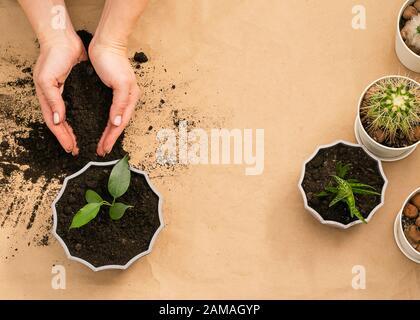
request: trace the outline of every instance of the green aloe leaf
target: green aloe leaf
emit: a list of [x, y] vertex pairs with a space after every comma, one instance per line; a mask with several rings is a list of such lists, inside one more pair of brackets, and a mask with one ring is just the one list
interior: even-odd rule
[[111, 172], [108, 183], [108, 190], [110, 194], [115, 198], [113, 199], [120, 197], [127, 191], [130, 184], [131, 173], [129, 167], [127, 154], [124, 158], [117, 162]]
[[336, 170], [337, 176], [343, 179], [345, 178], [345, 177], [351, 169], [351, 165], [349, 164], [344, 165], [340, 160], [336, 165]]
[[102, 197], [97, 193], [95, 191], [88, 189], [85, 194], [85, 198], [88, 204], [89, 203], [102, 203], [103, 201]]
[[334, 187], [326, 187], [325, 189], [326, 191], [331, 193], [334, 194], [338, 193], [338, 188]]
[[86, 205], [77, 212], [73, 218], [70, 228], [70, 229], [79, 228], [85, 225], [95, 218], [99, 212], [100, 209], [102, 204], [100, 203], [89, 203]]
[[338, 202], [346, 200], [348, 198], [353, 196], [352, 190], [349, 184], [343, 179], [338, 176], [333, 176], [334, 179], [337, 183], [337, 188], [338, 192], [336, 196], [332, 201], [329, 206], [331, 207], [337, 204]]
[[359, 183], [359, 180], [355, 179], [347, 179], [346, 181], [349, 183]]
[[341, 194], [339, 193], [331, 202], [329, 205], [329, 207], [333, 207], [334, 206], [338, 203], [346, 199], [347, 197], [347, 195], [345, 194]]
[[123, 203], [115, 203], [110, 207], [109, 214], [112, 220], [118, 220], [122, 218], [125, 213], [127, 209], [134, 207]]
[[325, 191], [323, 191], [319, 193], [315, 196], [320, 197], [326, 197], [330, 195], [330, 193]]
[[349, 185], [353, 188], [359, 188], [357, 189], [365, 188], [375, 190], [375, 188], [369, 185], [361, 183], [357, 183], [349, 182]]
[[358, 219], [362, 221], [362, 222], [367, 224], [367, 222], [360, 212], [356, 207], [355, 205], [348, 205], [350, 210], [351, 214], [352, 217], [356, 216]]
[[354, 194], [369, 195], [373, 195], [380, 196], [381, 194], [375, 191], [363, 189], [355, 188], [352, 189]]

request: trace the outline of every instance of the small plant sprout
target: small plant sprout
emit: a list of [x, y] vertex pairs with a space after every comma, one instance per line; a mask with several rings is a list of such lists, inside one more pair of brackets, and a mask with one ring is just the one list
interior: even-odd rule
[[317, 195], [319, 197], [330, 197], [334, 196], [333, 200], [330, 202], [329, 206], [332, 207], [340, 202], [344, 202], [348, 207], [352, 218], [356, 217], [363, 222], [367, 223], [366, 221], [356, 206], [355, 194], [380, 196], [380, 194], [371, 186], [361, 183], [355, 179], [345, 179], [351, 168], [351, 164], [343, 164], [342, 162], [338, 162], [336, 166], [336, 175], [333, 175], [331, 180], [322, 192]]
[[370, 136], [380, 143], [387, 142], [394, 144], [397, 138], [404, 138], [408, 141], [416, 142], [418, 126], [420, 125], [420, 94], [418, 86], [412, 81], [404, 78], [396, 77], [381, 80], [370, 88], [364, 99], [361, 109], [361, 115], [368, 125], [367, 130]]
[[117, 199], [126, 193], [130, 184], [131, 174], [128, 162], [128, 157], [127, 155], [115, 164], [110, 174], [108, 182], [108, 189], [109, 193], [113, 198], [112, 202], [109, 202], [103, 199], [99, 194], [92, 190], [86, 190], [85, 197], [87, 204], [77, 212], [73, 218], [70, 229], [79, 228], [87, 224], [97, 216], [102, 206], [108, 206], [110, 218], [113, 220], [118, 220], [122, 218], [127, 209], [134, 207], [120, 202], [116, 202]]

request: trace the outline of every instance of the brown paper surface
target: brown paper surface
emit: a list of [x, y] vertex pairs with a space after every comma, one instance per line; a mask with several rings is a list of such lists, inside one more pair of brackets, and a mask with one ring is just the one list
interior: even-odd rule
[[[130, 54], [140, 50], [145, 51], [153, 68], [142, 81], [151, 81], [165, 87], [176, 83], [177, 89], [164, 93], [172, 107], [184, 110], [191, 119], [202, 119], [199, 126], [203, 128], [260, 128], [265, 130], [265, 171], [261, 176], [245, 176], [244, 166], [226, 165], [198, 165], [174, 170], [174, 175], [151, 175], [153, 183], [163, 196], [165, 228], [160, 235], [151, 254], [132, 265], [127, 271], [108, 271], [95, 273], [76, 262], [68, 260], [58, 242], [51, 238], [48, 246], [27, 246], [30, 231], [7, 224], [0, 230], [0, 298], [157, 299], [280, 299], [285, 298], [314, 299], [420, 299], [420, 267], [404, 257], [395, 244], [393, 232], [394, 219], [404, 200], [419, 184], [420, 150], [401, 162], [383, 164], [390, 183], [386, 193], [386, 202], [369, 224], [342, 231], [322, 226], [305, 211], [297, 185], [303, 161], [320, 145], [342, 139], [355, 143], [353, 128], [358, 100], [363, 89], [375, 79], [388, 74], [409, 75], [418, 79], [400, 64], [394, 52], [396, 16], [403, 1], [353, 0], [268, 1], [244, 0], [152, 0], [131, 37]], [[19, 6], [13, 0], [0, 0], [0, 44], [3, 56], [15, 55], [22, 60], [34, 61], [37, 55], [34, 35]], [[94, 31], [103, 5], [103, 1], [67, 1], [74, 26]], [[130, 127], [127, 140], [136, 162], [142, 162], [143, 150], [154, 143], [155, 136], [146, 136]], [[352, 30], [352, 6], [361, 3], [367, 8], [367, 30]], [[66, 267], [67, 285], [66, 290], [53, 290], [51, 268], [55, 263]], [[366, 268], [366, 290], [352, 289], [352, 267], [359, 264]], [[136, 113], [134, 121], [138, 127], [153, 126], [158, 117], [152, 113]], [[0, 64], [1, 81], [13, 79], [14, 75], [3, 59]], [[54, 189], [47, 197], [42, 220], [52, 215], [48, 205], [58, 190]], [[160, 93], [145, 89], [149, 102], [161, 98]]]

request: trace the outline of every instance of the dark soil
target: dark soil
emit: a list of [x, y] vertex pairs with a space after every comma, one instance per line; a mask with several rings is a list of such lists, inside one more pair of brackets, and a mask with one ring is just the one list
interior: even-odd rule
[[[74, 157], [63, 150], [54, 136], [43, 123], [29, 123], [29, 137], [22, 136], [16, 139], [20, 147], [17, 155], [13, 157], [18, 164], [30, 166], [25, 172], [25, 178], [35, 182], [39, 177], [44, 176], [48, 179], [55, 178], [60, 178], [78, 171], [90, 161], [108, 161], [122, 158], [125, 152], [122, 147], [122, 141], [124, 137], [124, 132], [119, 138], [110, 154], [105, 157], [96, 156], [96, 147], [106, 126], [112, 101], [112, 90], [103, 84], [89, 61], [85, 61], [75, 66], [72, 70], [65, 83], [63, 96], [66, 106], [66, 112], [67, 120], [74, 130], [80, 151], [78, 156]], [[6, 145], [0, 145], [0, 161], [10, 161], [7, 157], [8, 150]], [[90, 42], [92, 35], [85, 31], [78, 31], [86, 47]], [[20, 170], [17, 165], [15, 170]], [[10, 166], [10, 170], [15, 169]]]
[[136, 62], [140, 64], [148, 62], [149, 59], [148, 58], [144, 52], [136, 52], [133, 58], [135, 62]]
[[148, 184], [144, 176], [133, 172], [129, 190], [118, 201], [135, 206], [128, 210], [120, 221], [112, 221], [109, 216], [107, 207], [103, 207], [96, 218], [87, 225], [79, 229], [69, 229], [73, 216], [85, 203], [85, 190], [92, 189], [99, 193], [103, 198], [109, 201], [113, 199], [107, 191], [108, 178], [112, 167], [90, 167], [85, 173], [69, 181], [65, 192], [56, 205], [58, 215], [57, 234], [63, 239], [72, 255], [84, 259], [96, 267], [107, 265], [124, 265], [135, 256], [147, 250], [153, 236], [160, 224], [158, 212], [159, 199]]
[[[347, 225], [354, 221], [359, 220], [355, 217], [351, 218], [349, 210], [346, 205], [340, 202], [335, 206], [330, 208], [329, 205], [331, 198], [320, 198], [316, 195], [321, 192], [331, 179], [331, 175], [336, 174], [336, 164], [340, 161], [344, 164], [351, 164], [352, 168], [348, 174], [348, 178], [357, 179], [361, 182], [373, 186], [377, 192], [381, 193], [383, 187], [385, 182], [380, 173], [378, 163], [363, 151], [362, 147], [352, 147], [340, 143], [332, 147], [320, 150], [316, 156], [307, 164], [304, 178], [302, 185], [307, 197], [308, 205], [320, 214], [326, 221], [335, 221]], [[381, 201], [380, 196], [355, 195], [356, 203], [359, 210], [365, 219], [371, 212]]]

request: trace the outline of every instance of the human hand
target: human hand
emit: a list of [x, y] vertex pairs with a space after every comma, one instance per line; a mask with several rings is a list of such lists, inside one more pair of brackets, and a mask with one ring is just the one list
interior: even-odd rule
[[79, 151], [77, 145], [76, 138], [71, 127], [66, 120], [64, 102], [61, 95], [64, 88], [64, 83], [74, 65], [83, 60], [87, 60], [87, 54], [82, 42], [75, 32], [71, 32], [40, 41], [40, 54], [34, 69], [34, 80], [36, 91], [40, 104], [45, 123], [57, 139], [66, 152], [77, 155]]
[[140, 94], [140, 90], [138, 86], [135, 74], [128, 60], [125, 47], [102, 43], [94, 38], [91, 43], [89, 49], [89, 57], [96, 72], [104, 84], [113, 89], [113, 100], [110, 111], [108, 122], [97, 147], [97, 155], [104, 156], [110, 153], [116, 141], [128, 124], [133, 113]]

